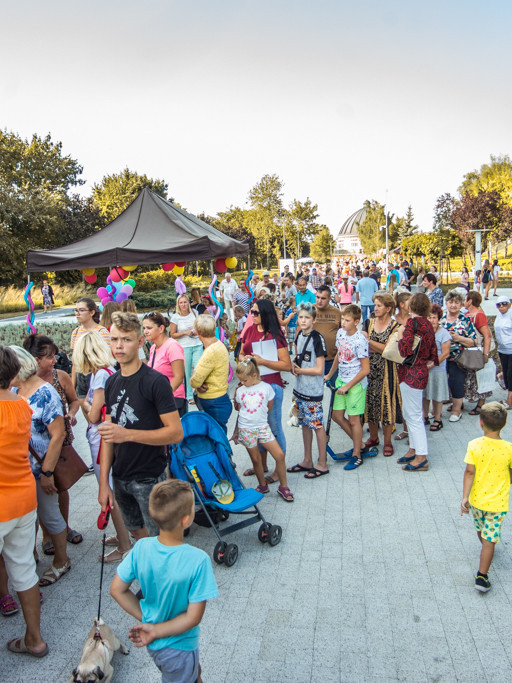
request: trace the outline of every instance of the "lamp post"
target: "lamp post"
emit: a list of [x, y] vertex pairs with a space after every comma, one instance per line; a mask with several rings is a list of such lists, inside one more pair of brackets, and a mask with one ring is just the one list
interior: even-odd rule
[[385, 214], [386, 221], [385, 225], [380, 226], [378, 230], [385, 230], [386, 250], [386, 272], [388, 268], [389, 258], [389, 232], [388, 217], [388, 213]]
[[285, 227], [285, 222], [286, 220], [284, 216], [283, 217], [283, 258], [285, 259], [287, 258], [286, 253], [286, 246]]

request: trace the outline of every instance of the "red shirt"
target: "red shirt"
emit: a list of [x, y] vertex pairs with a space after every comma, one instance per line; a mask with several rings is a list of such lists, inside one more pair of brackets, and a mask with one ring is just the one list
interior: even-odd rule
[[428, 362], [433, 361], [436, 366], [439, 364], [433, 328], [429, 320], [419, 316], [407, 320], [402, 338], [398, 343], [398, 349], [400, 354], [405, 357], [411, 354], [415, 334], [414, 329], [414, 321], [416, 321], [416, 334], [421, 337], [420, 347], [416, 361], [412, 367], [407, 365], [398, 365], [398, 371], [399, 381], [404, 382], [411, 387], [417, 389], [425, 389], [428, 383], [429, 372], [427, 366]]
[[[257, 325], [253, 324], [244, 331], [243, 336], [242, 355], [252, 355], [252, 342], [273, 339], [269, 334], [265, 335], [264, 333], [259, 331]], [[277, 384], [282, 387], [284, 386], [281, 376], [279, 372], [265, 374], [261, 377], [262, 381], [271, 384]], [[284, 338], [275, 339], [278, 350], [281, 348], [287, 348], [287, 344]]]

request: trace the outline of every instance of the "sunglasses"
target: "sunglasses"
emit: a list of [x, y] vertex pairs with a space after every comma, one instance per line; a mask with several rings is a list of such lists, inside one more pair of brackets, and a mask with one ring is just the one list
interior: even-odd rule
[[153, 311], [147, 313], [143, 316], [143, 320], [145, 320], [147, 318], [153, 318], [157, 313]]
[[257, 309], [251, 309], [251, 314], [254, 316], [259, 316], [260, 314], [259, 310]]
[[501, 302], [496, 304], [496, 307], [501, 307], [509, 305], [507, 302]]

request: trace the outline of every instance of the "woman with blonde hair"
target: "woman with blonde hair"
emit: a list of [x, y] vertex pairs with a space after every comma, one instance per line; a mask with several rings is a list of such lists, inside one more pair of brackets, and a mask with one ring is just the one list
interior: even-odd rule
[[190, 305], [192, 310], [195, 310], [198, 315], [205, 313], [207, 307], [204, 305], [200, 289], [196, 287], [191, 289], [190, 296]]
[[193, 404], [193, 390], [190, 384], [190, 379], [200, 358], [203, 351], [203, 346], [197, 335], [194, 326], [198, 313], [191, 306], [186, 293], [177, 297], [176, 307], [176, 311], [172, 316], [170, 322], [170, 336], [180, 344], [184, 352], [185, 369], [186, 391], [186, 397], [189, 403]]
[[[93, 332], [88, 332], [77, 341], [75, 348], [74, 356], [78, 371], [84, 374], [90, 374], [88, 393], [82, 404], [82, 411], [88, 423], [87, 434], [94, 471], [98, 482], [100, 469], [99, 456], [101, 444], [101, 438], [98, 431], [98, 425], [103, 421], [105, 413], [105, 385], [109, 376], [114, 374], [114, 360], [111, 354], [110, 348], [101, 337]], [[131, 547], [130, 539], [119, 509], [116, 504], [111, 511], [112, 519], [117, 535], [108, 537], [104, 544], [108, 546], [115, 546], [113, 550], [105, 556], [105, 562], [110, 563], [121, 561]]]
[[121, 310], [120, 305], [114, 301], [110, 301], [105, 304], [101, 313], [100, 324], [109, 331], [112, 324], [112, 314], [117, 311]]
[[135, 303], [132, 299], [126, 299], [121, 302], [119, 311], [124, 312], [137, 313], [137, 311]]

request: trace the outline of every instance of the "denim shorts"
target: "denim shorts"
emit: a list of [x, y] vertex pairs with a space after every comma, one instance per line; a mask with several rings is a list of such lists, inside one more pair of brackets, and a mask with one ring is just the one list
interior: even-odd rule
[[149, 536], [157, 536], [159, 532], [158, 527], [152, 519], [149, 513], [149, 496], [154, 486], [158, 483], [167, 479], [167, 473], [165, 469], [161, 475], [155, 478], [147, 478], [137, 481], [133, 480], [125, 481], [114, 477], [114, 489], [115, 499], [121, 512], [125, 525], [128, 530], [137, 530], [145, 527], [147, 529]]
[[170, 647], [166, 647], [158, 650], [153, 650], [148, 648], [148, 652], [153, 659], [156, 665], [162, 674], [162, 683], [196, 683], [198, 677], [199, 657], [199, 653], [198, 649], [190, 651], [178, 650]]

